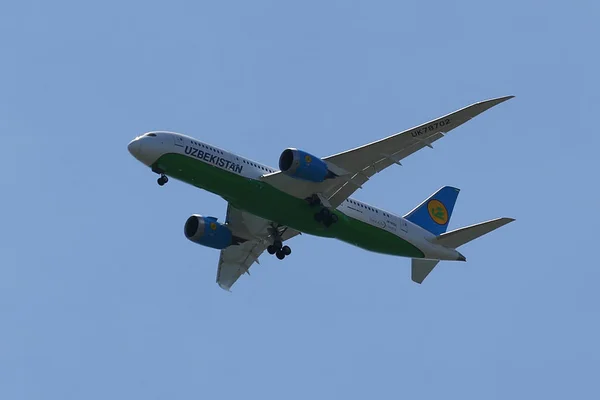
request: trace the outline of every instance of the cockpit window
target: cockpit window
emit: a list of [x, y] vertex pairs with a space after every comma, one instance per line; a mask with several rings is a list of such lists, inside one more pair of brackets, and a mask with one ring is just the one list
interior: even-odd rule
[[154, 133], [148, 133], [146, 136], [156, 137], [157, 135]]

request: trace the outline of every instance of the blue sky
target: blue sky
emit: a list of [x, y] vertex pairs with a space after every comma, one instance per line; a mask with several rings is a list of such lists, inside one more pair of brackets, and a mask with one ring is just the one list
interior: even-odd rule
[[[251, 2], [113, 2], [19, 1], [0, 4], [0, 126], [3, 160], [0, 243], [0, 399], [107, 399], [288, 398], [529, 399], [598, 398], [600, 304], [596, 229], [599, 225], [598, 155], [599, 59], [597, 50], [599, 7], [598, 2], [478, 1], [283, 2], [258, 0]], [[324, 156], [384, 137], [482, 99], [512, 94], [518, 96], [460, 127], [442, 140], [372, 179], [355, 197], [401, 215], [446, 183], [461, 188], [450, 229], [500, 216], [515, 217], [518, 221], [462, 248], [468, 263], [441, 263], [421, 287], [409, 281], [410, 260], [364, 252], [341, 242], [306, 236], [293, 239], [294, 254], [283, 262], [267, 256], [227, 294], [214, 283], [218, 253], [185, 240], [182, 230], [185, 219], [193, 213], [224, 217], [226, 205], [222, 199], [175, 181], [159, 188], [155, 176], [127, 153], [126, 144], [139, 133], [160, 128], [181, 132], [273, 166], [284, 147], [296, 147]]]

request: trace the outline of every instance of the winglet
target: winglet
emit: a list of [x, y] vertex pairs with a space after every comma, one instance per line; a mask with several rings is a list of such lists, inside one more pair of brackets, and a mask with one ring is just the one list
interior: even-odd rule
[[511, 95], [509, 96], [499, 97], [477, 102], [469, 106], [463, 108], [451, 114], [457, 114], [469, 110], [469, 116], [454, 127], [461, 125], [467, 121], [488, 110], [497, 105], [502, 103], [515, 97], [516, 96]]
[[496, 98], [491, 99], [479, 102], [474, 104], [474, 106], [482, 107], [484, 109], [478, 110], [478, 111], [477, 115], [499, 104], [511, 99], [515, 97], [514, 95], [511, 95], [507, 96]]
[[218, 285], [224, 290], [231, 293], [230, 287], [227, 286], [222, 283], [217, 281]]

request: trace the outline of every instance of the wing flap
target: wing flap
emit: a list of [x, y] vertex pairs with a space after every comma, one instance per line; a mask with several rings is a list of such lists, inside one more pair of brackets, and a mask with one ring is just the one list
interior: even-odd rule
[[[220, 287], [228, 291], [243, 273], [248, 273], [251, 266], [255, 263], [259, 263], [258, 259], [271, 242], [272, 228], [272, 222], [252, 214], [237, 209], [229, 204], [227, 210], [226, 223], [235, 235], [248, 240], [238, 245], [233, 245], [221, 250], [216, 280]], [[299, 234], [301, 232], [285, 227], [278, 228], [283, 241], [287, 240]]]
[[217, 282], [221, 288], [228, 291], [241, 275], [245, 273], [249, 273], [249, 268], [256, 262], [258, 262], [258, 258], [266, 248], [256, 241], [251, 241], [238, 245], [229, 247], [221, 251], [217, 273]]

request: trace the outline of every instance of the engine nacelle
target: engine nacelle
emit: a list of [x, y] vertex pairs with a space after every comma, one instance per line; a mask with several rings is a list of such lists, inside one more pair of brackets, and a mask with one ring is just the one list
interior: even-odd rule
[[285, 174], [292, 177], [313, 182], [322, 182], [326, 179], [330, 179], [336, 177], [334, 173], [330, 171], [326, 163], [321, 159], [301, 150], [293, 148], [288, 148], [283, 151], [279, 159], [279, 169]]
[[194, 214], [187, 219], [184, 228], [184, 233], [187, 239], [198, 244], [220, 250], [232, 245], [235, 241], [231, 231], [228, 227], [218, 222], [216, 218], [212, 217], [204, 217], [200, 215]]

